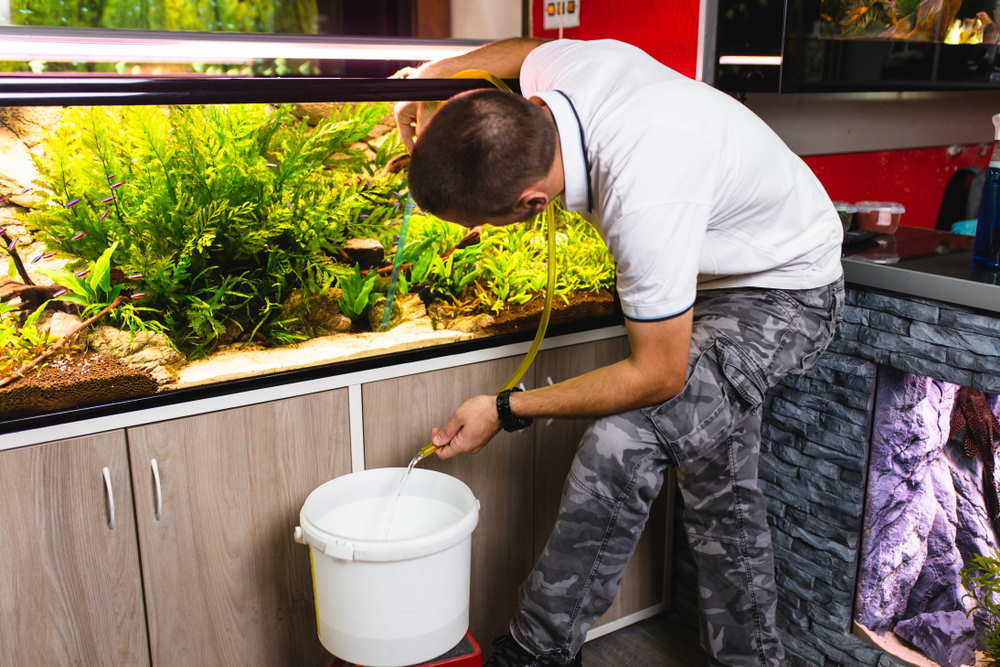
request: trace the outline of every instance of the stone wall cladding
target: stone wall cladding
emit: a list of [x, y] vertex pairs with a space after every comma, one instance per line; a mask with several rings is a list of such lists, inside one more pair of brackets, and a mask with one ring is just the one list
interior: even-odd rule
[[[841, 329], [828, 350], [806, 375], [787, 378], [769, 393], [765, 407], [760, 483], [768, 499], [779, 591], [778, 615], [790, 667], [895, 666], [902, 664], [852, 634], [854, 598], [862, 528], [872, 413], [877, 371], [879, 364], [993, 392], [1000, 392], [1000, 317], [930, 300], [849, 288]], [[677, 522], [673, 573], [674, 608], [687, 618], [695, 618], [694, 566], [681, 525]]]

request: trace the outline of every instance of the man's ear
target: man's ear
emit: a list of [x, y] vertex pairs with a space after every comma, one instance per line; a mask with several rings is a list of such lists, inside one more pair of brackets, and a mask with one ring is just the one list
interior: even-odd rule
[[550, 199], [546, 193], [539, 188], [529, 187], [524, 190], [519, 198], [517, 205], [519, 212], [530, 215], [535, 215], [542, 212], [549, 203]]

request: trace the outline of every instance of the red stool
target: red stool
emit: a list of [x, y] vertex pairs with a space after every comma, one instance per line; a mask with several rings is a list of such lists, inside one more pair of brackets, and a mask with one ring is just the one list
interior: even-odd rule
[[[467, 633], [460, 643], [449, 651], [431, 660], [411, 667], [482, 667], [482, 653], [480, 647], [471, 634]], [[335, 657], [330, 667], [363, 667], [352, 663], [345, 662]]]

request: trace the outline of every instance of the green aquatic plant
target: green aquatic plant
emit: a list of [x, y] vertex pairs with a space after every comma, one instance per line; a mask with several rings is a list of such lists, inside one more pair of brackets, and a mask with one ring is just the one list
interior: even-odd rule
[[[111, 259], [118, 245], [117, 241], [104, 251], [97, 260], [76, 271], [42, 269], [41, 273], [63, 288], [66, 292], [52, 298], [79, 306], [81, 316], [85, 319], [112, 305], [123, 291], [124, 283], [113, 284], [111, 277], [112, 270]], [[155, 313], [155, 309], [138, 306], [130, 302], [120, 303], [111, 310], [110, 317], [112, 321], [130, 330], [151, 330], [161, 332], [165, 330], [162, 324], [152, 319], [144, 319], [140, 316], [145, 313]], [[143, 298], [144, 294], [140, 292], [134, 292], [128, 296], [133, 299]]]
[[[512, 304], [522, 305], [543, 294], [545, 288], [547, 255], [544, 224], [540, 219], [502, 227], [484, 227], [479, 244], [456, 250], [449, 257], [431, 256], [425, 249], [419, 273], [415, 261], [412, 281], [432, 297], [460, 303], [463, 311], [498, 313]], [[581, 217], [557, 207], [557, 273], [555, 294], [567, 302], [569, 294], [580, 292], [593, 292], [613, 288], [615, 272], [612, 257], [595, 229]]]
[[966, 596], [973, 600], [973, 606], [969, 613], [981, 612], [986, 624], [984, 654], [990, 665], [1000, 665], [1000, 557], [978, 554], [972, 557], [972, 563], [961, 571], [962, 584], [968, 592]]
[[48, 303], [44, 304], [27, 315], [19, 312], [18, 308], [5, 302], [0, 302], [0, 378], [9, 376], [24, 365], [47, 351], [56, 339], [38, 327], [38, 322]]
[[36, 158], [49, 205], [24, 218], [52, 247], [94, 262], [107, 247], [117, 243], [112, 263], [130, 274], [143, 274], [140, 284], [149, 308], [141, 317], [160, 321], [176, 344], [194, 356], [208, 352], [221, 341], [261, 339], [274, 345], [295, 341], [294, 321], [281, 317], [281, 305], [295, 288], [314, 295], [328, 288], [337, 272], [332, 258], [347, 239], [377, 229], [384, 235], [399, 207], [401, 175], [381, 175], [358, 145], [387, 113], [386, 105], [344, 105], [313, 127], [295, 115], [293, 106], [229, 105], [176, 107], [81, 107], [70, 109], [46, 145], [45, 155]]
[[337, 284], [341, 292], [341, 296], [338, 300], [338, 305], [342, 313], [354, 322], [360, 320], [369, 307], [375, 293], [373, 291], [378, 275], [376, 271], [371, 271], [366, 275], [362, 275], [358, 265], [355, 265], [352, 272], [341, 277]]

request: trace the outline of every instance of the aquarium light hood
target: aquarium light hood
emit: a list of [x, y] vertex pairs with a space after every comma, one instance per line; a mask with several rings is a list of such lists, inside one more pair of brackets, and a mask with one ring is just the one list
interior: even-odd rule
[[175, 63], [203, 63], [222, 64], [251, 62], [258, 59], [406, 61], [424, 61], [459, 55], [483, 44], [484, 40], [387, 38], [367, 38], [339, 36], [177, 32], [18, 27], [0, 27], [0, 60], [19, 61], [84, 62]]

